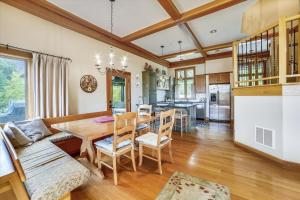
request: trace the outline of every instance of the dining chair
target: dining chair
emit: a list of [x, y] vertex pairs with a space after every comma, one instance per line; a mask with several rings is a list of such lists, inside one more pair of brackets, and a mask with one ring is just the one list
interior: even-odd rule
[[[152, 112], [152, 105], [142, 104], [144, 105], [139, 105], [138, 108], [138, 116], [151, 116]], [[137, 130], [138, 135], [142, 132], [146, 131], [150, 131], [151, 124], [150, 123], [152, 122], [147, 122], [149, 123], [142, 123], [137, 125], [136, 132]]]
[[[117, 161], [122, 155], [132, 160], [133, 171], [136, 171], [136, 168], [134, 152], [134, 142], [136, 127], [136, 122], [137, 114], [134, 112], [129, 112], [123, 114], [114, 116], [114, 131], [113, 136], [96, 142], [95, 143], [97, 151], [98, 167], [101, 171], [102, 164], [113, 170], [114, 182], [115, 185], [118, 185], [117, 170]], [[102, 153], [112, 158], [113, 164], [111, 166], [102, 160]], [[127, 152], [131, 152], [131, 156], [126, 155]]]
[[188, 128], [188, 115], [186, 110], [184, 109], [176, 109], [175, 118], [174, 128], [177, 130], [180, 129], [181, 134], [181, 138], [183, 136], [183, 132], [184, 130], [187, 134]]
[[[145, 157], [153, 160], [158, 162], [159, 173], [162, 174], [161, 157], [161, 151], [164, 147], [168, 146], [169, 148], [169, 154], [171, 163], [173, 163], [172, 149], [171, 147], [172, 135], [172, 131], [174, 123], [175, 113], [175, 109], [170, 109], [172, 110], [165, 111], [160, 113], [160, 124], [158, 132], [158, 134], [151, 132], [149, 132], [136, 138], [136, 140], [139, 144], [139, 166], [141, 166], [143, 161], [143, 157]], [[151, 149], [157, 152], [157, 157], [155, 157], [148, 155], [144, 154], [143, 149], [145, 147]]]

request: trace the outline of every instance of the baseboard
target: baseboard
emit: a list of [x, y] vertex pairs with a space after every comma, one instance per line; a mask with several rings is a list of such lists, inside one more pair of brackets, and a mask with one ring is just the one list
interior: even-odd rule
[[287, 169], [296, 170], [300, 170], [300, 163], [296, 163], [288, 161], [283, 160], [266, 153], [253, 148], [249, 146], [236, 141], [234, 141], [234, 145], [248, 152], [253, 153], [265, 159], [267, 159], [273, 162], [283, 168]]

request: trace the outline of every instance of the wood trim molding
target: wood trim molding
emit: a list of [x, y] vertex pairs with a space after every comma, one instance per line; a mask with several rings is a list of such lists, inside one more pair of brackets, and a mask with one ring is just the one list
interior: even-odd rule
[[282, 86], [281, 84], [277, 84], [275, 85], [267, 85], [259, 86], [247, 87], [243, 87], [233, 88], [233, 95], [236, 96], [282, 96]]
[[117, 76], [125, 79], [126, 85], [125, 83], [126, 90], [125, 88], [126, 96], [126, 112], [130, 112], [131, 110], [131, 73], [129, 72], [124, 72], [122, 75], [122, 71], [118, 70], [117, 71], [107, 71], [106, 74], [106, 93], [107, 111], [112, 112], [112, 108], [110, 105], [111, 102], [112, 104], [112, 78], [113, 76]]
[[300, 169], [300, 163], [296, 163], [288, 161], [283, 160], [261, 151], [249, 146], [236, 141], [234, 141], [234, 145], [244, 150], [245, 151], [255, 154], [260, 157], [271, 161], [283, 168], [288, 169], [295, 170], [299, 171]]
[[231, 52], [227, 52], [215, 54], [209, 55], [205, 58], [203, 57], [192, 59], [186, 60], [175, 62], [171, 62], [170, 64], [170, 68], [180, 67], [184, 67], [185, 66], [199, 64], [203, 63], [208, 60], [222, 59], [223, 58], [232, 57], [232, 52], [230, 51]]
[[191, 65], [200, 64], [205, 62], [205, 58], [201, 57], [199, 58], [198, 58], [186, 60], [176, 62], [170, 63], [170, 68], [182, 67]]
[[181, 17], [176, 20], [170, 18], [142, 29], [128, 35], [122, 38], [124, 42], [125, 41], [132, 41], [146, 36], [154, 33], [171, 27], [176, 25], [181, 24], [200, 17], [216, 12], [221, 10], [235, 5], [245, 1], [246, 0], [217, 0], [219, 1], [214, 1], [188, 11], [181, 14]]
[[77, 16], [58, 7], [46, 1], [22, 0], [0, 0], [3, 2], [14, 7], [51, 22], [58, 25], [79, 33], [84, 35], [95, 39], [102, 42], [111, 44], [116, 47], [134, 54], [164, 66], [169, 67], [169, 62], [161, 59], [157, 56], [146, 50], [138, 47], [131, 43], [125, 42], [119, 37], [111, 34], [105, 30], [87, 21], [82, 19]]
[[32, 59], [32, 54], [27, 52], [17, 50], [13, 49], [0, 46], [0, 55], [13, 56], [26, 59]]

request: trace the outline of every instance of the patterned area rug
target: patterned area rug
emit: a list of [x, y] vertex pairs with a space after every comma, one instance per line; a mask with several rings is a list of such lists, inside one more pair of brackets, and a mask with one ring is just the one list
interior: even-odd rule
[[184, 173], [179, 172], [175, 172], [169, 180], [165, 186], [156, 199], [157, 200], [230, 200], [230, 193], [228, 188], [222, 185], [204, 180], [199, 178], [188, 175]]

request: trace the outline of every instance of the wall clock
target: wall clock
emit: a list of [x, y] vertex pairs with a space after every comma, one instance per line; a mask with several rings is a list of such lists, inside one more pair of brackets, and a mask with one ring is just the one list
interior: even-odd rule
[[80, 82], [80, 86], [82, 90], [88, 93], [91, 93], [95, 91], [97, 87], [97, 80], [91, 75], [85, 75], [81, 78]]

